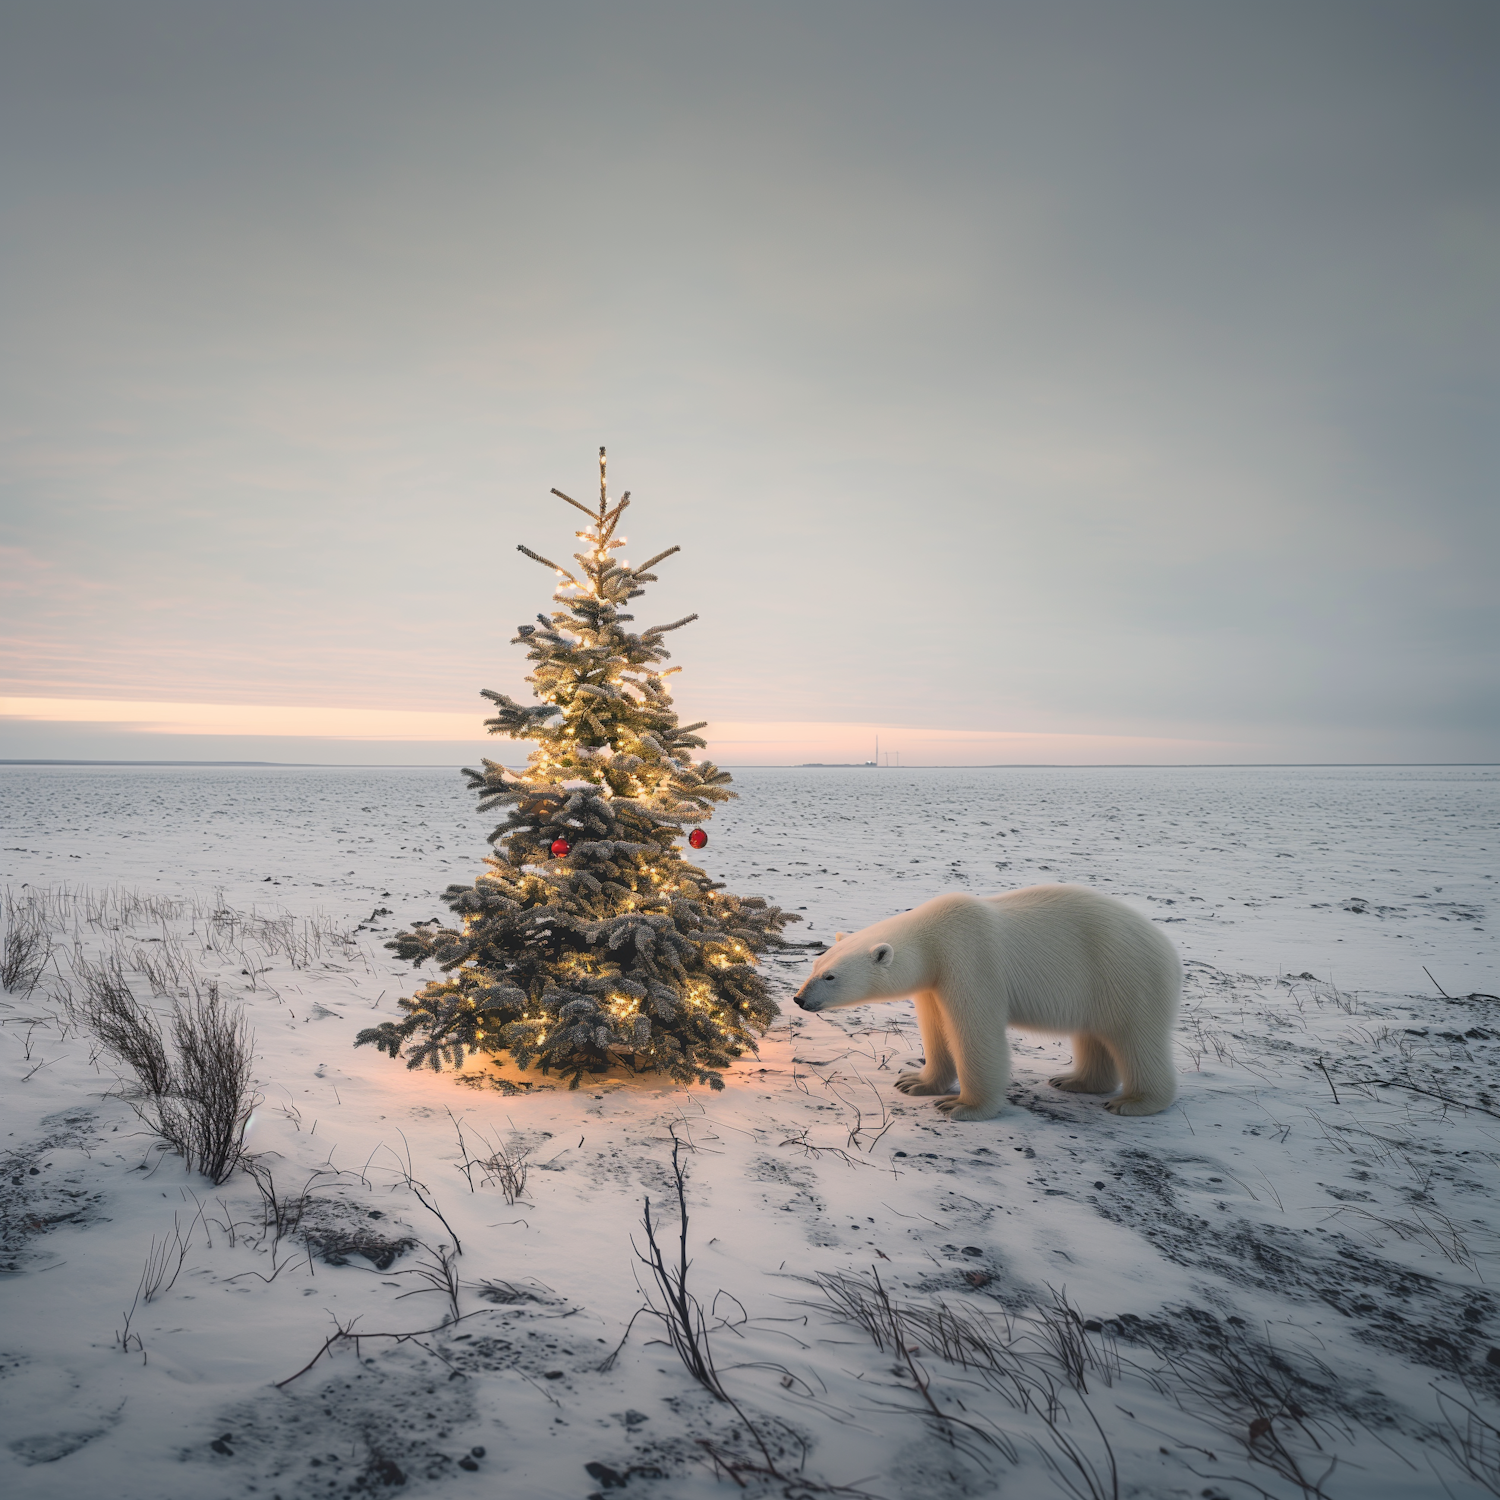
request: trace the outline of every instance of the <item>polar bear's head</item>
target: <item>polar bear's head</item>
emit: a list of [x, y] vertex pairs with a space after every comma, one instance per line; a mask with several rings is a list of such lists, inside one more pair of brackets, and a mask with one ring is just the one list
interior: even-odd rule
[[816, 959], [812, 973], [795, 995], [795, 1002], [803, 1011], [816, 1012], [847, 1007], [872, 1001], [905, 997], [913, 991], [915, 976], [906, 972], [912, 965], [901, 962], [901, 946], [891, 940], [895, 934], [885, 935], [869, 929], [851, 937], [840, 937], [833, 947]]

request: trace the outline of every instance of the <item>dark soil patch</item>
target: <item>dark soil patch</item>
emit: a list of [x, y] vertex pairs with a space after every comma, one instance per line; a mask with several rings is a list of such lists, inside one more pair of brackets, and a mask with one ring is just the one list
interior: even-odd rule
[[64, 1223], [86, 1224], [105, 1196], [84, 1184], [84, 1167], [76, 1152], [97, 1142], [97, 1118], [92, 1111], [79, 1109], [50, 1116], [41, 1122], [47, 1133], [35, 1141], [0, 1152], [0, 1274], [20, 1271], [28, 1256], [28, 1241]]
[[364, 1209], [352, 1204], [334, 1201], [321, 1201], [308, 1205], [298, 1231], [312, 1254], [332, 1266], [349, 1266], [353, 1257], [362, 1257], [378, 1270], [387, 1271], [402, 1254], [417, 1247], [419, 1241], [404, 1226], [387, 1219], [381, 1211]]
[[455, 1378], [442, 1361], [406, 1347], [377, 1358], [360, 1359], [349, 1350], [339, 1355], [334, 1374], [319, 1384], [311, 1377], [227, 1411], [216, 1429], [180, 1455], [227, 1472], [205, 1492], [221, 1493], [230, 1471], [242, 1488], [294, 1500], [317, 1496], [397, 1495], [411, 1491], [411, 1481], [453, 1479], [467, 1481], [460, 1468], [493, 1466], [473, 1457], [477, 1419], [469, 1380]]
[[1310, 1233], [1225, 1216], [1215, 1220], [1191, 1213], [1179, 1203], [1172, 1168], [1158, 1157], [1129, 1149], [1119, 1155], [1117, 1184], [1100, 1194], [1097, 1207], [1102, 1216], [1136, 1230], [1169, 1262], [1215, 1275], [1231, 1285], [1251, 1288], [1291, 1300], [1320, 1302], [1356, 1322], [1355, 1335], [1367, 1343], [1440, 1371], [1486, 1380], [1484, 1357], [1493, 1340], [1484, 1331], [1497, 1306], [1489, 1292], [1454, 1286], [1396, 1264], [1358, 1246], [1340, 1232]]

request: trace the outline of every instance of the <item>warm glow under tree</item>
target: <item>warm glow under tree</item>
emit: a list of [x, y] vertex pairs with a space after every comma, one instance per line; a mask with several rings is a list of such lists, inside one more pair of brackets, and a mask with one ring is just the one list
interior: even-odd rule
[[485, 759], [482, 770], [464, 770], [483, 810], [508, 809], [489, 841], [496, 850], [472, 885], [450, 885], [443, 898], [462, 924], [404, 930], [388, 947], [419, 966], [430, 960], [443, 974], [401, 1004], [406, 1019], [363, 1031], [356, 1040], [408, 1058], [408, 1066], [461, 1067], [469, 1053], [509, 1053], [520, 1066], [561, 1071], [576, 1085], [583, 1074], [618, 1063], [722, 1088], [718, 1075], [778, 1014], [755, 955], [785, 946], [781, 931], [795, 917], [758, 898], [737, 897], [681, 856], [684, 826], [709, 819], [714, 805], [734, 796], [728, 772], [692, 757], [702, 723], [679, 726], [661, 664], [671, 656], [662, 639], [697, 615], [635, 633], [623, 607], [656, 578], [650, 569], [679, 550], [675, 545], [636, 568], [613, 555], [625, 544], [616, 532], [630, 494], [609, 505], [602, 448], [597, 512], [554, 489], [553, 493], [589, 517], [575, 574], [523, 546], [519, 550], [559, 574], [553, 612], [519, 628], [515, 641], [527, 646], [536, 703], [525, 707], [500, 692], [483, 692], [497, 706], [488, 731], [536, 744], [522, 773]]

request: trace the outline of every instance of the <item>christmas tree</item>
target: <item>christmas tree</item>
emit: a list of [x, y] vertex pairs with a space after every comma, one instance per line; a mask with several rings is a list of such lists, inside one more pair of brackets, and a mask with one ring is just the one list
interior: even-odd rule
[[[404, 1047], [409, 1067], [461, 1065], [469, 1054], [508, 1052], [518, 1065], [562, 1072], [575, 1088], [583, 1075], [620, 1063], [722, 1088], [717, 1072], [743, 1053], [777, 1013], [755, 955], [786, 946], [781, 929], [799, 918], [756, 898], [737, 897], [681, 856], [685, 825], [710, 819], [714, 805], [733, 797], [729, 773], [691, 756], [703, 724], [679, 725], [666, 684], [664, 636], [698, 618], [693, 615], [634, 634], [624, 607], [657, 577], [649, 570], [680, 549], [674, 545], [636, 568], [614, 555], [626, 542], [616, 532], [630, 494], [609, 505], [603, 447], [597, 513], [558, 490], [551, 492], [589, 517], [574, 573], [523, 546], [517, 549], [558, 574], [553, 610], [520, 627], [514, 641], [527, 647], [536, 704], [524, 705], [486, 689], [496, 709], [488, 730], [537, 745], [520, 773], [486, 758], [482, 770], [464, 770], [482, 811], [508, 810], [488, 840], [496, 849], [473, 884], [449, 886], [443, 898], [461, 924], [404, 930], [387, 946], [416, 965], [431, 961], [443, 974], [400, 1003], [406, 1017], [359, 1033], [355, 1045], [372, 1044], [396, 1058]], [[695, 828], [691, 842], [699, 848], [707, 836]]]

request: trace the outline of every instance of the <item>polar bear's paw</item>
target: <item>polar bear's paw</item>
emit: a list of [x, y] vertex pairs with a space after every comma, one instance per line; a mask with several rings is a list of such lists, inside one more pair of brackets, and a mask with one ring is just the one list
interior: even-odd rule
[[1121, 1096], [1106, 1101], [1105, 1108], [1115, 1114], [1127, 1116], [1145, 1116], [1162, 1112], [1172, 1103], [1172, 1099], [1156, 1100], [1139, 1094]]
[[1080, 1074], [1075, 1072], [1054, 1077], [1048, 1080], [1052, 1086], [1065, 1091], [1102, 1094], [1111, 1092], [1116, 1086], [1117, 1080], [1112, 1076], [1107, 1079], [1102, 1079]]
[[925, 1079], [921, 1073], [908, 1073], [898, 1076], [895, 1082], [895, 1087], [904, 1093], [911, 1095], [953, 1095], [957, 1088], [956, 1083], [938, 1083]]
[[1003, 1107], [1003, 1102], [992, 1105], [984, 1105], [964, 1101], [960, 1096], [936, 1101], [936, 1108], [944, 1112], [949, 1119], [961, 1121], [980, 1121], [996, 1117]]

